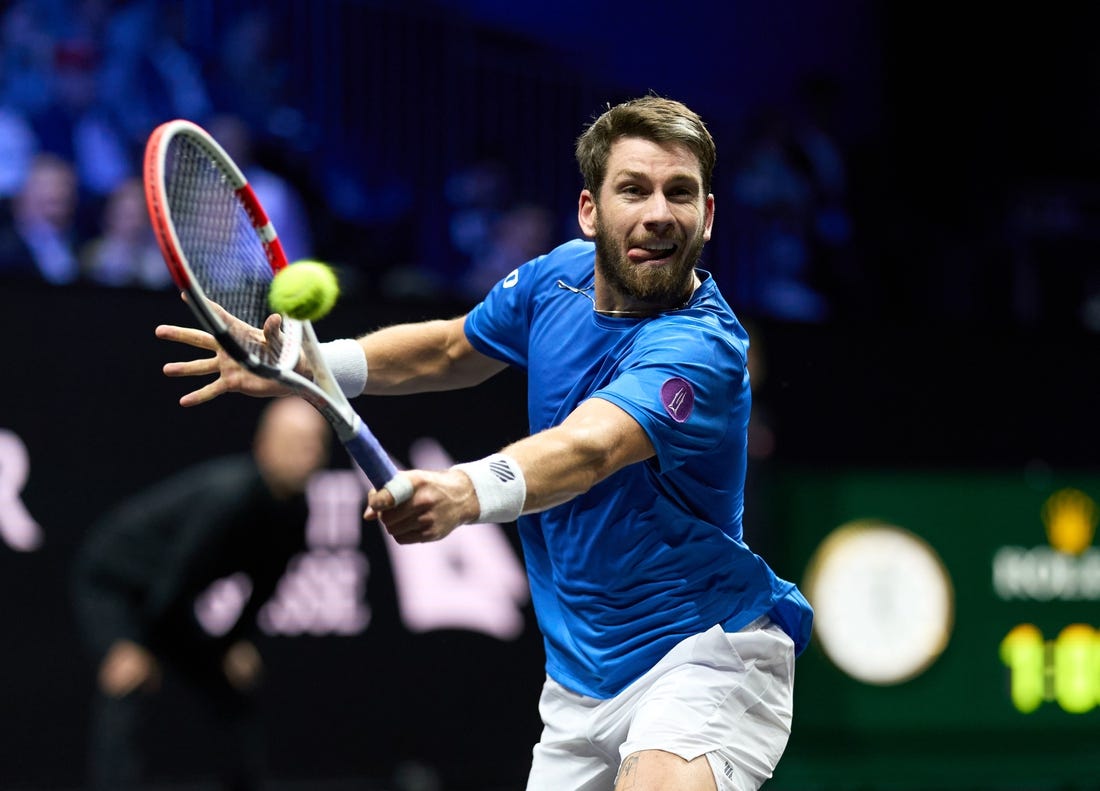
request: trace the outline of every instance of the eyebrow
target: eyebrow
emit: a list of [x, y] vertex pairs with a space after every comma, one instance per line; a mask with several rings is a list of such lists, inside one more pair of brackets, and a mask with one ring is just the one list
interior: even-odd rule
[[[628, 179], [649, 181], [652, 178], [646, 173], [639, 171], [626, 169], [609, 175], [609, 180], [617, 180]], [[701, 178], [687, 171], [675, 173], [667, 181], [674, 182], [688, 182], [697, 186], [701, 186]]]

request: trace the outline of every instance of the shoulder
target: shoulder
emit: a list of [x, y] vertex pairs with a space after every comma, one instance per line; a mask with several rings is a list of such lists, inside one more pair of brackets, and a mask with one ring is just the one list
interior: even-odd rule
[[637, 344], [675, 349], [692, 358], [725, 358], [738, 367], [747, 366], [749, 338], [746, 331], [711, 281], [707, 279], [699, 290], [689, 306], [681, 310], [663, 315], [645, 324], [638, 333]]
[[575, 240], [565, 243], [542, 255], [528, 261], [510, 272], [489, 291], [482, 305], [513, 305], [531, 300], [538, 303], [540, 296], [556, 290], [556, 283], [560, 280], [569, 285], [585, 288], [591, 285], [594, 275], [595, 248], [593, 243], [582, 240]]
[[595, 247], [594, 242], [584, 239], [574, 239], [560, 245], [549, 254], [554, 255], [564, 258], [575, 258], [594, 259]]
[[223, 492], [232, 496], [237, 494], [252, 481], [259, 477], [259, 471], [252, 457], [246, 453], [216, 458], [199, 463], [185, 471], [180, 478], [186, 482], [184, 489], [188, 486], [207, 495], [217, 492]]
[[560, 245], [547, 253], [532, 260], [514, 272], [520, 278], [531, 277], [543, 280], [561, 277], [573, 279], [586, 275], [591, 276], [594, 265], [595, 255], [594, 243], [579, 238]]

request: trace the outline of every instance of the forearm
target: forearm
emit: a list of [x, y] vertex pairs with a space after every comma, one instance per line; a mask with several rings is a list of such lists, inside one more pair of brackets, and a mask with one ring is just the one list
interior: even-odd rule
[[113, 644], [121, 639], [139, 643], [147, 641], [147, 633], [129, 597], [120, 591], [99, 586], [79, 585], [75, 602], [75, 612], [80, 632], [91, 654], [97, 657], [105, 656]]
[[501, 452], [516, 460], [524, 476], [527, 491], [522, 513], [534, 513], [564, 503], [585, 492], [615, 471], [607, 449], [592, 441], [581, 432], [557, 427], [508, 446]]
[[623, 467], [652, 457], [655, 452], [646, 432], [629, 414], [605, 400], [594, 398], [583, 403], [561, 424], [507, 446], [501, 453], [442, 471], [411, 470], [403, 473], [414, 488], [413, 496], [398, 506], [386, 488], [369, 494], [366, 519], [382, 518], [384, 526], [400, 544], [439, 540], [463, 523], [512, 521], [523, 513], [535, 513], [565, 502], [585, 492]]
[[568, 501], [585, 492], [623, 467], [650, 457], [655, 453], [648, 437], [636, 421], [616, 406], [600, 399], [591, 399], [582, 405], [560, 425], [518, 441], [500, 451], [517, 462], [525, 478], [526, 490], [523, 512], [530, 513], [544, 510]]

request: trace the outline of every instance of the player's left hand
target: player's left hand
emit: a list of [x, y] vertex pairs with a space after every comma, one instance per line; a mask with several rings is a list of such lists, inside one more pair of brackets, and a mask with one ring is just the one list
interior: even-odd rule
[[[163, 373], [170, 377], [217, 376], [215, 380], [181, 397], [179, 403], [183, 407], [195, 406], [209, 401], [225, 393], [236, 392], [259, 397], [269, 397], [287, 395], [289, 389], [273, 380], [261, 377], [248, 371], [225, 352], [210, 333], [195, 328], [172, 325], [158, 325], [155, 330], [156, 338], [184, 344], [202, 350], [215, 352], [212, 356], [187, 361], [166, 363], [163, 367]], [[269, 344], [281, 330], [281, 317], [277, 314], [271, 314], [262, 329], [248, 326], [247, 331], [254, 335], [257, 343]], [[226, 323], [245, 326], [242, 322], [215, 304], [215, 308]]]

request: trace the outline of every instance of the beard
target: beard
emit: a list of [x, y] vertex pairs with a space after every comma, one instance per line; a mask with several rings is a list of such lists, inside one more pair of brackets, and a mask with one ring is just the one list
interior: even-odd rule
[[627, 259], [625, 254], [617, 242], [613, 240], [597, 217], [595, 227], [596, 267], [606, 283], [616, 292], [636, 301], [661, 308], [679, 308], [689, 299], [693, 288], [693, 273], [705, 245], [701, 233], [676, 250], [674, 260], [660, 266], [633, 263]]

